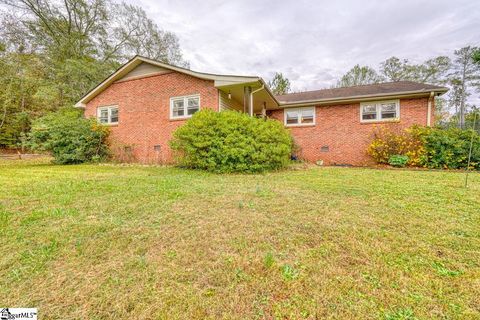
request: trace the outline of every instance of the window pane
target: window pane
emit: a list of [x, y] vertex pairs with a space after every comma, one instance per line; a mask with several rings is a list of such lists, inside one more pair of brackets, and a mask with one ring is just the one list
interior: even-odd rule
[[381, 118], [384, 119], [389, 119], [396, 118], [397, 116], [396, 108], [396, 104], [394, 103], [389, 103], [385, 104], [381, 104]]
[[191, 115], [198, 111], [199, 109], [199, 98], [195, 97], [197, 98], [188, 98], [187, 114], [190, 115]]
[[286, 115], [287, 115], [286, 123], [289, 124], [298, 124], [298, 112], [296, 111], [287, 111]]
[[364, 105], [363, 108], [363, 113], [376, 113], [376, 105]]
[[184, 116], [184, 103], [183, 99], [178, 99], [180, 100], [174, 100], [173, 103], [173, 117], [177, 117]]
[[396, 112], [382, 112], [381, 117], [383, 119], [390, 119], [398, 117], [396, 116]]
[[373, 120], [377, 119], [377, 114], [376, 105], [374, 104], [370, 105], [363, 105], [362, 108], [362, 120]]
[[114, 107], [113, 109], [112, 107], [110, 113], [111, 111], [110, 122], [113, 123], [117, 123], [118, 121], [118, 108]]
[[99, 110], [99, 122], [102, 123], [108, 123], [108, 109], [106, 108], [104, 108]]
[[314, 110], [312, 109], [305, 109], [301, 111], [302, 117], [301, 123], [313, 123], [314, 119]]
[[381, 108], [382, 112], [385, 111], [395, 111], [396, 109], [396, 104], [394, 103], [389, 103], [387, 104], [381, 104]]
[[362, 114], [362, 119], [365, 120], [375, 120], [376, 118], [376, 113], [370, 113], [368, 114]]

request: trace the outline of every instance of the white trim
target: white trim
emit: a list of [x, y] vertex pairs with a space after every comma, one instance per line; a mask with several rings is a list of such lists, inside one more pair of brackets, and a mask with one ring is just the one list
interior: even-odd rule
[[[359, 113], [360, 123], [386, 122], [396, 121], [400, 120], [400, 102], [399, 98], [394, 100], [389, 100], [371, 101], [361, 102], [360, 105]], [[382, 119], [381, 116], [381, 104], [385, 104], [387, 103], [395, 103], [396, 107], [396, 117], [394, 118], [390, 118]], [[376, 119], [363, 119], [363, 107], [367, 105], [375, 105], [376, 111], [375, 116], [376, 114]]]
[[[106, 106], [98, 106], [96, 111], [97, 115], [97, 120], [100, 124], [107, 125], [117, 125], [119, 122], [119, 110], [118, 105], [108, 105]], [[106, 108], [107, 112], [107, 122], [100, 122], [100, 118], [101, 110], [105, 110]], [[117, 116], [118, 120], [115, 122], [111, 122], [111, 119], [112, 109], [117, 109]]]
[[[296, 127], [311, 126], [315, 126], [316, 124], [316, 107], [312, 106], [310, 107], [289, 108], [284, 108], [284, 126], [289, 127]], [[313, 122], [311, 123], [300, 123], [300, 112], [304, 110], [312, 110], [313, 112]], [[287, 121], [287, 112], [293, 112], [291, 111], [299, 113], [298, 118], [299, 123], [292, 124], [288, 124]]]
[[[191, 98], [198, 98], [198, 110], [202, 109], [201, 108], [201, 101], [200, 94], [194, 94], [190, 95], [180, 96], [171, 97], [170, 100], [170, 110], [169, 114], [170, 116], [170, 120], [187, 119], [192, 117], [192, 115], [188, 115], [188, 99]], [[173, 101], [176, 100], [181, 100], [179, 99], [183, 99], [184, 107], [184, 115], [182, 116], [173, 116]]]
[[260, 77], [254, 76], [221, 75], [198, 72], [164, 63], [141, 56], [135, 56], [93, 89], [81, 98], [75, 105], [76, 107], [80, 107], [88, 102], [114, 82], [120, 79], [134, 69], [143, 62], [174, 71], [189, 75], [201, 79], [214, 81], [216, 87], [224, 85], [228, 85], [246, 83], [254, 83], [263, 81]]
[[343, 103], [362, 101], [366, 99], [385, 99], [414, 97], [418, 96], [419, 97], [428, 96], [432, 91], [440, 95], [447, 92], [449, 88], [440, 88], [438, 89], [431, 89], [427, 90], [425, 89], [409, 91], [402, 91], [387, 93], [360, 95], [348, 96], [342, 97], [328, 98], [305, 100], [300, 100], [291, 102], [279, 100], [277, 99], [281, 108], [295, 107], [299, 106], [316, 105], [322, 104]]

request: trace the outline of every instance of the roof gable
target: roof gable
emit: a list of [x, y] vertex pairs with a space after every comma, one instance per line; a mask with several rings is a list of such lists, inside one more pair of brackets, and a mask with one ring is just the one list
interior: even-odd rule
[[194, 71], [184, 68], [167, 64], [141, 56], [135, 56], [98, 85], [86, 94], [77, 102], [75, 106], [82, 107], [97, 95], [102, 92], [112, 84], [117, 81], [141, 77], [147, 74], [151, 74], [174, 71], [189, 75], [201, 79], [214, 81], [215, 86], [219, 86], [244, 83], [249, 83], [262, 81], [260, 77], [248, 76], [223, 75], [203, 73]]
[[132, 70], [118, 80], [116, 81], [123, 81], [135, 79], [148, 76], [173, 72], [168, 69], [150, 64], [145, 62], [142, 62]]

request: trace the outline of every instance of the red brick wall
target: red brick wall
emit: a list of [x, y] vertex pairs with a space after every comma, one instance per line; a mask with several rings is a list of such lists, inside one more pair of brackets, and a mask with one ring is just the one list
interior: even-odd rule
[[[218, 109], [218, 91], [214, 86], [213, 81], [203, 80], [175, 72], [171, 73], [114, 83], [86, 105], [85, 113], [86, 117], [95, 117], [97, 108], [101, 106], [119, 105], [119, 124], [111, 127], [111, 140], [112, 150], [119, 160], [147, 163], [170, 163], [173, 159], [168, 143], [174, 130], [186, 120], [169, 120], [170, 97], [200, 94], [201, 108]], [[426, 125], [427, 120], [428, 98], [400, 99], [400, 121], [396, 123], [360, 123], [360, 103], [353, 104], [316, 106], [316, 125], [308, 127], [294, 127], [290, 128], [296, 142], [300, 147], [299, 156], [308, 161], [324, 160], [325, 164], [342, 164], [365, 165], [373, 163], [366, 153], [367, 147], [371, 141], [374, 127], [380, 125], [402, 128], [408, 127], [414, 124]], [[276, 110], [268, 115], [283, 122], [283, 110]], [[321, 152], [321, 146], [328, 146], [328, 152]], [[154, 151], [155, 145], [161, 145], [161, 151]], [[432, 107], [432, 120], [434, 113]]]
[[[375, 126], [388, 126], [398, 128], [404, 128], [409, 127], [415, 124], [422, 125], [427, 125], [428, 98], [417, 98], [413, 99], [400, 99], [400, 118], [399, 122], [393, 123], [360, 123], [360, 103], [351, 104], [320, 106], [316, 106], [316, 125], [308, 127], [289, 127], [290, 130], [296, 142], [300, 147], [299, 156], [308, 161], [314, 162], [318, 160], [323, 160], [326, 165], [337, 164], [368, 165], [373, 163], [370, 157], [366, 154], [366, 150], [372, 139], [372, 132]], [[283, 122], [284, 120], [283, 110], [278, 110], [271, 112], [269, 116]], [[321, 146], [329, 146], [329, 152], [320, 152]], [[434, 113], [432, 105], [432, 120]]]
[[[218, 109], [218, 91], [214, 86], [214, 81], [203, 80], [175, 72], [171, 73], [114, 83], [104, 91], [89, 102], [85, 109], [85, 117], [96, 117], [96, 111], [99, 106], [118, 105], [119, 111], [119, 124], [111, 127], [111, 149], [119, 159], [147, 163], [167, 163], [172, 161], [172, 155], [168, 143], [174, 130], [185, 122], [185, 120], [170, 120], [170, 97], [200, 94], [200, 109], [207, 108]], [[154, 145], [161, 145], [161, 151], [154, 151]]]

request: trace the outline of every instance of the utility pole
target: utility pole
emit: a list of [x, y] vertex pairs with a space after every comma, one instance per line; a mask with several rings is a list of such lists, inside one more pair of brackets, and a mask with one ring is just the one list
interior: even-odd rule
[[466, 73], [467, 63], [463, 63], [462, 74], [462, 83], [461, 96], [459, 118], [459, 125], [460, 129], [464, 129], [465, 127], [465, 106], [466, 94], [465, 89]]

